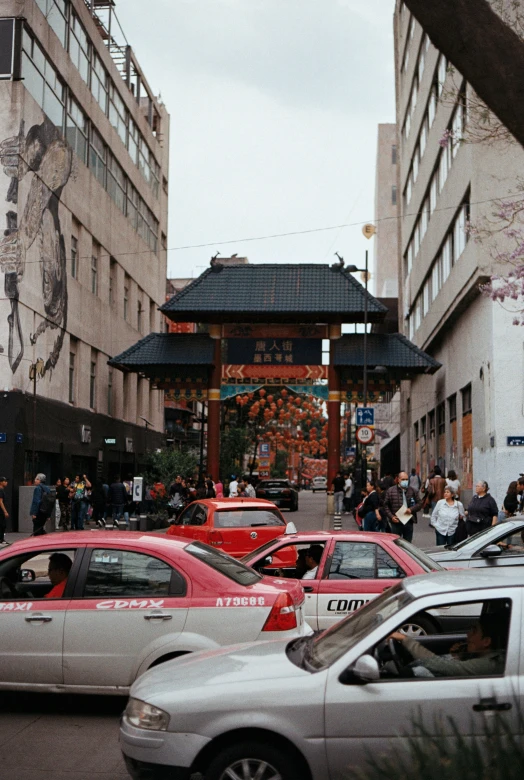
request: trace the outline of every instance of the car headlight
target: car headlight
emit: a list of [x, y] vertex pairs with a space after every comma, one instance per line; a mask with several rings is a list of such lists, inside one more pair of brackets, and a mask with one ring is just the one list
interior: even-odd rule
[[169, 723], [169, 714], [152, 705], [138, 699], [130, 698], [125, 711], [125, 714], [130, 724], [138, 728], [161, 731], [166, 731]]

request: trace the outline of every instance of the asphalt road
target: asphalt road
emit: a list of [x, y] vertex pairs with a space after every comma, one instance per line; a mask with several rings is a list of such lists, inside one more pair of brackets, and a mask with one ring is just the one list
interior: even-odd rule
[[[125, 704], [124, 697], [108, 697], [6, 693], [0, 695], [0, 780], [120, 780], [128, 777], [121, 756], [118, 744], [118, 721]], [[301, 492], [299, 500], [299, 512], [286, 514], [286, 518], [295, 522], [298, 530], [306, 531], [332, 528], [332, 518], [326, 514], [326, 493]], [[428, 518], [419, 518], [413, 541], [422, 547], [434, 544], [434, 534], [428, 529]], [[343, 515], [343, 529], [357, 529], [353, 516]]]

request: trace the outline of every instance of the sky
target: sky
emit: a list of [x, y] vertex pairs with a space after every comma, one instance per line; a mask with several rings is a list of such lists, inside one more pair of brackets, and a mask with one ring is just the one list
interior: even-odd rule
[[[361, 233], [363, 223], [373, 222], [377, 124], [394, 121], [393, 0], [147, 0], [117, 0], [117, 16], [155, 95], [160, 94], [171, 116], [168, 277], [198, 277], [214, 254], [247, 256], [250, 262], [332, 262], [336, 250], [350, 263], [362, 265], [365, 251], [374, 247]], [[351, 227], [262, 240], [246, 239], [334, 226], [355, 222]]]

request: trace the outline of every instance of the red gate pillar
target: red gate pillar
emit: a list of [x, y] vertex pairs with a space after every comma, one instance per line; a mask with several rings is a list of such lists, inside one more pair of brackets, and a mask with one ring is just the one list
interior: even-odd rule
[[330, 360], [328, 370], [328, 465], [328, 490], [331, 490], [332, 481], [340, 467], [340, 425], [341, 421], [340, 408], [341, 397], [340, 386], [340, 377], [334, 365], [334, 340], [341, 337], [341, 326], [337, 325], [331, 325], [329, 334], [330, 336]]
[[222, 353], [221, 326], [211, 326], [210, 331], [211, 337], [215, 339], [214, 346], [214, 356], [213, 367], [210, 373], [208, 388], [207, 442], [207, 472], [212, 476], [213, 480], [218, 481], [219, 477], [220, 461], [220, 393], [222, 374]]

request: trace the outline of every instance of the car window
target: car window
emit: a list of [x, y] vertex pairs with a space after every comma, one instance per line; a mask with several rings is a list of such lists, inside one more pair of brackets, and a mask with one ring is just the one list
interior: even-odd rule
[[374, 579], [376, 576], [376, 551], [377, 545], [372, 543], [354, 542], [336, 542], [333, 554], [328, 579]]
[[[429, 614], [441, 616], [441, 622], [436, 621], [431, 635], [414, 637], [404, 634], [403, 626], [414, 624], [420, 619], [420, 612], [404, 620], [396, 629], [400, 636], [392, 640], [393, 644], [383, 640], [391, 638], [391, 633], [369, 651], [379, 663], [381, 678], [390, 680], [399, 679], [404, 681], [415, 679], [485, 677], [503, 675], [505, 668], [511, 617], [511, 600], [507, 598], [496, 598], [479, 602], [443, 603], [431, 609]], [[446, 622], [451, 616], [453, 624]]]
[[214, 513], [214, 525], [218, 528], [236, 528], [266, 526], [285, 526], [285, 523], [279, 514], [277, 510], [250, 508], [252, 509], [239, 508], [235, 509], [219, 510]]
[[174, 569], [165, 562], [146, 554], [116, 549], [92, 549], [83, 594], [85, 598], [183, 595], [186, 589], [184, 578]]
[[406, 576], [405, 572], [402, 568], [381, 545], [376, 545], [377, 563], [377, 579], [386, 578], [402, 578]]
[[185, 524], [196, 526], [200, 526], [205, 524], [207, 519], [208, 511], [207, 507], [201, 504], [196, 504], [192, 513], [189, 520]]
[[191, 555], [235, 582], [240, 585], [248, 586], [257, 583], [262, 579], [261, 575], [252, 569], [247, 567], [239, 561], [226, 554], [212, 548], [207, 545], [198, 542], [194, 542], [186, 546], [184, 550]]
[[[18, 600], [44, 598], [55, 587], [49, 575], [50, 556], [54, 554], [64, 555], [70, 560], [71, 564], [66, 563], [65, 568], [71, 568], [78, 551], [74, 549], [51, 549], [43, 551], [39, 548], [38, 552], [31, 551], [8, 558], [0, 563], [0, 600]], [[62, 593], [55, 598], [66, 598]]]
[[[506, 533], [503, 537], [498, 539], [496, 543], [501, 549], [500, 557], [524, 556], [524, 530], [518, 531], [513, 530]], [[483, 549], [489, 545], [485, 544], [482, 549]], [[476, 554], [480, 556], [480, 551]]]
[[191, 524], [191, 519], [196, 506], [196, 504], [192, 503], [183, 511], [179, 517], [176, 522], [177, 525], [186, 525]]

